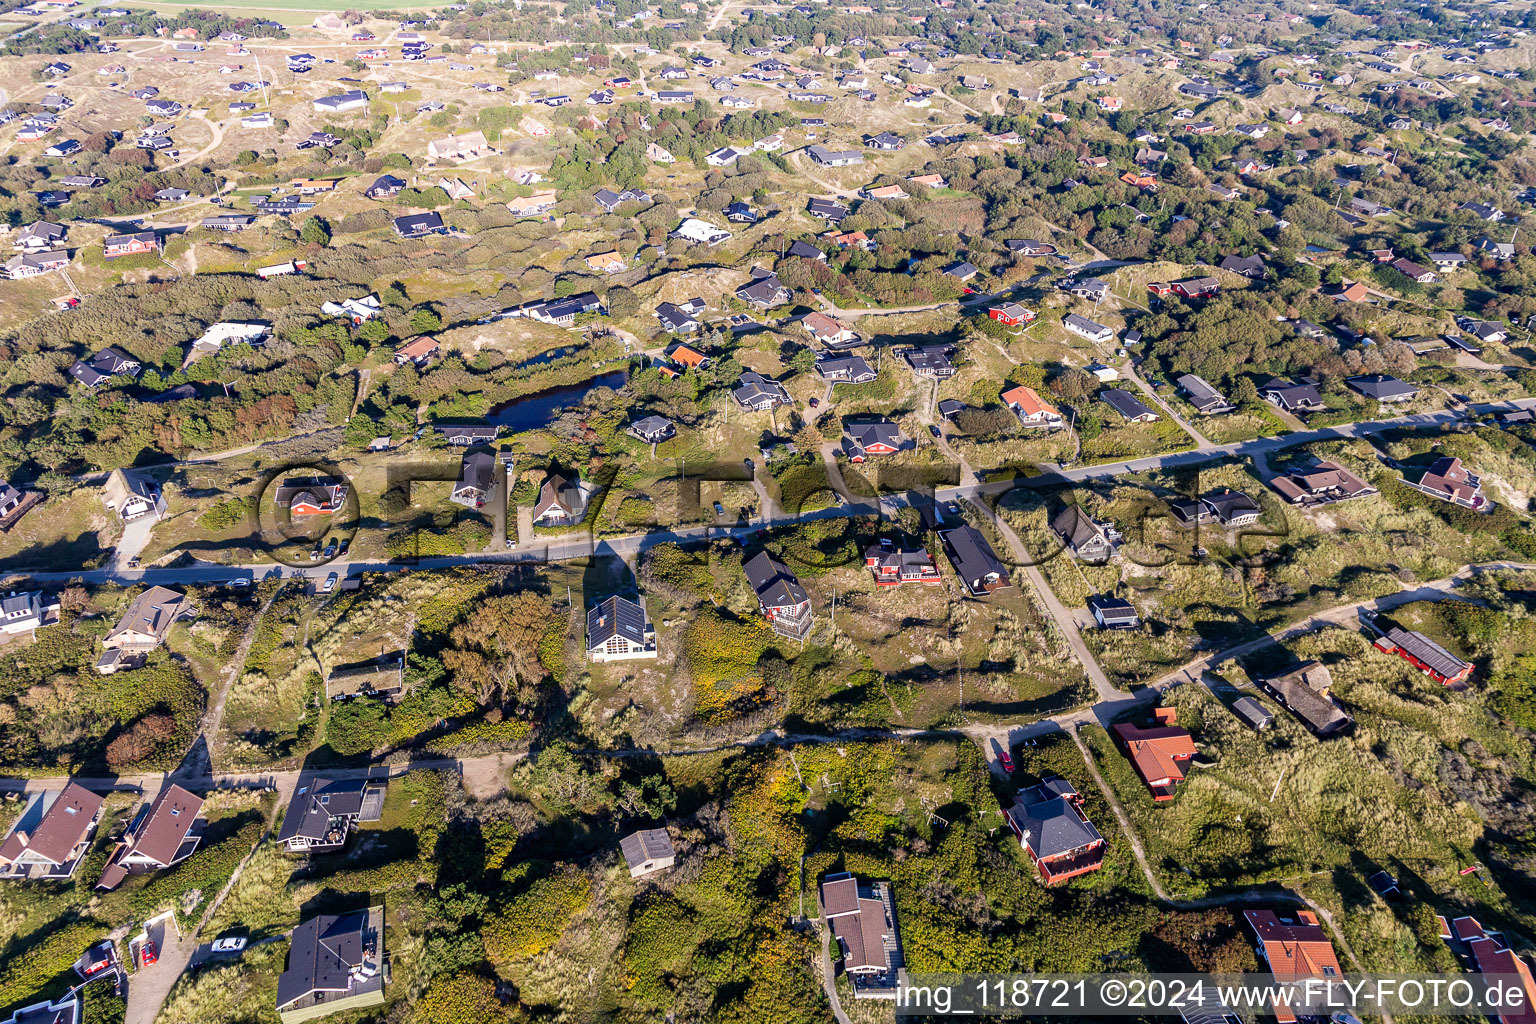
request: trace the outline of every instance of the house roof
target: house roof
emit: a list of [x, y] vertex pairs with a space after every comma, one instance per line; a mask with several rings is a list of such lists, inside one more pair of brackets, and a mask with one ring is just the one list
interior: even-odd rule
[[1282, 921], [1270, 910], [1244, 910], [1244, 917], [1255, 933], [1273, 974], [1280, 977], [1322, 976], [1327, 973], [1337, 976], [1343, 973], [1332, 944], [1314, 916], [1308, 911], [1298, 912], [1296, 922]]
[[1021, 791], [1009, 815], [1024, 836], [1024, 841], [1037, 858], [1054, 857], [1102, 840], [1102, 836], [1094, 826], [1080, 816], [1070, 798], [1075, 792], [1069, 785], [1067, 794], [1059, 793], [1059, 787], [1037, 786]]
[[982, 534], [968, 523], [940, 533], [957, 572], [967, 583], [995, 574], [1002, 580], [1008, 581], [1008, 571], [998, 558]]
[[651, 861], [669, 858], [675, 856], [675, 849], [669, 834], [665, 828], [640, 830], [622, 838], [620, 843], [621, 851], [628, 866], [632, 869]]
[[127, 876], [127, 870], [120, 864], [121, 857], [130, 852], [149, 859], [162, 866], [169, 866], [195, 825], [204, 800], [175, 784], [170, 784], [160, 791], [138, 828], [126, 837], [123, 844], [114, 853], [98, 883], [99, 888], [113, 889]]
[[661, 432], [673, 425], [671, 421], [659, 415], [649, 415], [631, 423], [631, 429], [642, 434], [652, 434]]
[[836, 335], [848, 329], [844, 324], [830, 316], [818, 311], [814, 311], [805, 315], [801, 321], [802, 326], [813, 335], [819, 337], [826, 335]]
[[1186, 730], [1173, 726], [1146, 728], [1128, 723], [1118, 723], [1112, 728], [1125, 745], [1129, 757], [1136, 770], [1150, 786], [1165, 782], [1182, 782], [1185, 776], [1183, 764], [1196, 753], [1193, 740]]
[[70, 781], [49, 806], [36, 827], [29, 834], [17, 828], [0, 845], [0, 860], [13, 861], [25, 851], [55, 864], [62, 864], [89, 830], [104, 801], [104, 797]]
[[1000, 397], [1003, 402], [1011, 406], [1018, 406], [1025, 415], [1034, 416], [1042, 413], [1055, 414], [1059, 416], [1059, 412], [1055, 407], [1044, 401], [1034, 389], [1023, 385], [1019, 385], [1003, 392]]
[[1346, 383], [1365, 396], [1379, 400], [1399, 397], [1416, 395], [1419, 389], [1394, 377], [1385, 375], [1369, 375], [1346, 379]]
[[1262, 682], [1282, 698], [1288, 708], [1317, 732], [1325, 734], [1337, 730], [1351, 721], [1350, 716], [1337, 706], [1326, 694], [1332, 683], [1331, 674], [1327, 667], [1316, 661], [1308, 661], [1281, 675], [1267, 678]]
[[1391, 627], [1386, 634], [1386, 638], [1420, 662], [1442, 676], [1453, 677], [1466, 670], [1469, 664], [1420, 632], [1405, 630], [1399, 627]]
[[1078, 504], [1068, 504], [1051, 518], [1051, 529], [1068, 544], [1075, 549], [1093, 541], [1105, 539], [1103, 532], [1087, 513]]
[[157, 585], [144, 590], [131, 601], [120, 620], [106, 639], [110, 641], [123, 633], [130, 631], [146, 634], [163, 640], [176, 620], [190, 610], [190, 603], [184, 594]]
[[537, 519], [550, 510], [556, 509], [568, 516], [574, 516], [583, 506], [580, 490], [577, 486], [561, 474], [551, 473], [546, 478], [541, 488], [538, 500], [532, 515]]
[[1473, 475], [1462, 464], [1460, 458], [1447, 456], [1437, 459], [1419, 479], [1420, 486], [1428, 487], [1467, 500], [1475, 496], [1481, 485], [1475, 481]]
[[416, 359], [432, 355], [440, 349], [439, 344], [434, 338], [423, 336], [410, 342], [395, 352], [395, 356]]
[[281, 843], [300, 837], [316, 840], [323, 839], [330, 829], [330, 822], [333, 817], [355, 817], [361, 813], [365, 791], [369, 784], [367, 780], [333, 780], [322, 777], [315, 777], [297, 791], [290, 801], [276, 840]]
[[1128, 391], [1116, 388], [1105, 388], [1099, 392], [1099, 398], [1118, 412], [1127, 419], [1133, 419], [1144, 416], [1156, 414], [1136, 397]]
[[587, 612], [587, 644], [590, 651], [601, 646], [614, 636], [618, 636], [637, 644], [644, 644], [648, 624], [643, 606], [615, 594], [601, 601]]
[[321, 915], [302, 922], [292, 933], [287, 966], [278, 979], [277, 1005], [280, 1009], [314, 993], [344, 993], [383, 986], [383, 976], [377, 970], [365, 980], [355, 975], [353, 971], [368, 959], [378, 968], [381, 952], [382, 937], [371, 924], [372, 910], [362, 910], [338, 916]]
[[[875, 445], [883, 445], [898, 449], [903, 441], [900, 429], [895, 423], [885, 420], [867, 423], [851, 424], [847, 427], [848, 436], [861, 447], [867, 449]], [[856, 356], [851, 358], [857, 359], [862, 363], [862, 358]]]
[[784, 565], [764, 551], [747, 561], [743, 567], [748, 580], [763, 605], [767, 607], [782, 607], [795, 606], [809, 601], [809, 597], [794, 574]]

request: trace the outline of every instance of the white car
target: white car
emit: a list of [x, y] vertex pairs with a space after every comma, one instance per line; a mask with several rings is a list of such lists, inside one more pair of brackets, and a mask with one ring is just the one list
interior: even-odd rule
[[322, 593], [329, 593], [335, 588], [338, 578], [338, 573], [332, 571], [326, 579], [321, 589]]
[[218, 953], [229, 953], [238, 952], [244, 949], [248, 941], [245, 937], [232, 936], [215, 940], [211, 946], [212, 951]]

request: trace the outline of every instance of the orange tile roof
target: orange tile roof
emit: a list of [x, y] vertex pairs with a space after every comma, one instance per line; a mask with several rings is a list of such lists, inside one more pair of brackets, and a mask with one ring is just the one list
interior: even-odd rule
[[1059, 415], [1059, 411], [1055, 407], [1044, 401], [1034, 389], [1023, 385], [1018, 385], [1002, 393], [1001, 398], [1005, 404], [1019, 406], [1026, 415], [1036, 415], [1043, 412], [1053, 413]]
[[1296, 923], [1285, 924], [1270, 910], [1244, 910], [1244, 917], [1255, 932], [1272, 973], [1279, 977], [1288, 978], [1343, 974], [1331, 942], [1310, 911], [1298, 911]]
[[1186, 761], [1196, 752], [1192, 738], [1186, 730], [1172, 725], [1146, 729], [1126, 722], [1114, 725], [1114, 731], [1124, 744], [1133, 766], [1149, 787], [1181, 783], [1186, 778], [1182, 761]]
[[702, 364], [707, 357], [686, 345], [679, 345], [671, 354], [672, 361], [683, 366], [695, 368]]
[[1479, 972], [1485, 974], [1515, 976], [1525, 995], [1524, 1005], [1519, 1012], [1499, 1014], [1496, 1019], [1502, 1024], [1536, 1024], [1536, 980], [1529, 965], [1523, 958], [1491, 939], [1481, 938], [1472, 941], [1469, 946]]

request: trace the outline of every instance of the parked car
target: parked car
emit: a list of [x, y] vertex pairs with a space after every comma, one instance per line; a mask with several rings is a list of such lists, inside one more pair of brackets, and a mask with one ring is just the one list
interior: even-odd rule
[[146, 941], [141, 948], [140, 957], [141, 967], [147, 967], [153, 965], [158, 962], [158, 953], [156, 945], [153, 941]]
[[338, 573], [333, 571], [328, 575], [321, 588], [321, 593], [329, 593], [333, 591], [339, 578]]
[[247, 938], [238, 936], [230, 936], [215, 940], [211, 946], [212, 951], [218, 953], [229, 953], [238, 952], [244, 949], [247, 943]]
[[942, 436], [942, 432], [937, 425], [929, 424], [928, 429], [933, 437], [938, 438]]
[[713, 503], [713, 505], [716, 515], [724, 515], [725, 510], [721, 502], [717, 501]]
[[994, 740], [993, 742], [997, 752], [998, 760], [1005, 773], [1012, 774], [1015, 769], [1009, 750], [1003, 745]]

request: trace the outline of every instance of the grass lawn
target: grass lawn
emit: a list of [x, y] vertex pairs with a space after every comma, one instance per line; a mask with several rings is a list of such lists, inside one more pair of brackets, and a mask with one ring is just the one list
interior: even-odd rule
[[101, 503], [98, 487], [81, 487], [61, 498], [50, 498], [30, 510], [8, 533], [0, 534], [0, 570], [23, 569], [91, 568], [104, 563], [122, 530], [121, 522]]
[[[1502, 727], [1476, 691], [1457, 693], [1440, 687], [1397, 658], [1378, 652], [1355, 630], [1330, 628], [1265, 652], [1264, 672], [1290, 659], [1318, 658], [1331, 667], [1334, 693], [1358, 720], [1352, 734], [1319, 742], [1285, 711], [1262, 697], [1277, 717], [1269, 730], [1255, 734], [1225, 707], [1240, 691], [1221, 685], [1221, 700], [1200, 685], [1185, 685], [1166, 698], [1213, 766], [1193, 768], [1171, 803], [1157, 807], [1107, 733], [1094, 727], [1083, 733], [1146, 846], [1153, 868], [1176, 895], [1194, 897], [1236, 886], [1271, 882], [1298, 885], [1340, 912], [1347, 935], [1367, 962], [1392, 971], [1441, 969], [1448, 963], [1431, 915], [1476, 914], [1488, 927], [1530, 927], [1528, 861], [1509, 861], [1507, 827], [1497, 796], [1472, 781], [1473, 774], [1489, 779], [1495, 790], [1532, 774], [1526, 745]], [[1370, 894], [1364, 879], [1380, 868], [1398, 877], [1410, 899], [1390, 906]], [[1458, 871], [1469, 863], [1499, 856], [1491, 889]], [[1229, 665], [1222, 671], [1234, 684], [1249, 687], [1247, 672]]]

